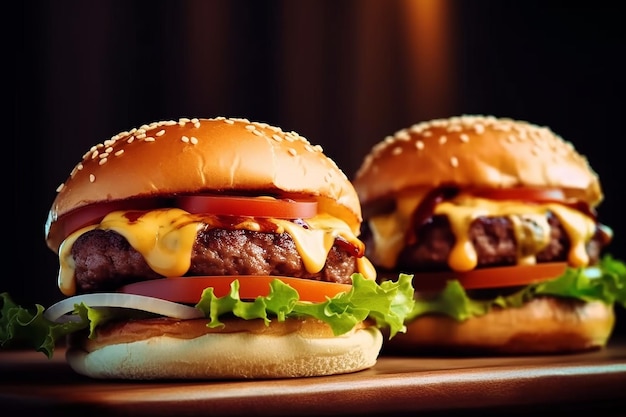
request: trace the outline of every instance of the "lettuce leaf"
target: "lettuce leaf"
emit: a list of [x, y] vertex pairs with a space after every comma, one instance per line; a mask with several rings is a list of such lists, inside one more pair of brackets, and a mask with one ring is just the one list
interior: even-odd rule
[[455, 280], [449, 281], [444, 289], [433, 297], [416, 299], [413, 309], [407, 316], [408, 322], [423, 314], [444, 314], [458, 321], [462, 321], [474, 316], [479, 316], [485, 314], [495, 307], [518, 307], [534, 297], [544, 295], [577, 299], [585, 301], [601, 301], [609, 305], [616, 304], [626, 307], [626, 264], [606, 254], [601, 260], [597, 268], [567, 268], [563, 275], [551, 280], [527, 286], [513, 294], [485, 300], [477, 300], [470, 298], [459, 282]]
[[[232, 282], [230, 293], [222, 297], [215, 297], [212, 287], [205, 289], [201, 298], [196, 307], [204, 312], [209, 327], [224, 326], [219, 317], [230, 314], [243, 319], [263, 319], [267, 325], [273, 320], [283, 321], [289, 318], [301, 318], [312, 317], [323, 321], [331, 327], [335, 335], [340, 335], [349, 331], [358, 323], [369, 318], [379, 327], [389, 327], [390, 338], [399, 332], [406, 332], [405, 321], [413, 306], [413, 295], [412, 276], [402, 274], [397, 281], [387, 281], [380, 284], [366, 279], [360, 274], [352, 274], [353, 284], [350, 291], [339, 294], [320, 303], [315, 303], [300, 301], [296, 290], [278, 279], [271, 282], [270, 293], [266, 296], [260, 296], [251, 301], [241, 300], [239, 296], [239, 281]], [[86, 329], [89, 333], [89, 337], [94, 337], [96, 328], [114, 318], [137, 317], [137, 312], [133, 310], [98, 308], [92, 308], [82, 303], [75, 305], [72, 319], [61, 323], [48, 320], [44, 317], [45, 308], [37, 304], [34, 309], [26, 309], [14, 303], [8, 293], [1, 293], [0, 298], [2, 305], [0, 311], [0, 348], [6, 348], [15, 346], [33, 348], [44, 353], [50, 358], [53, 354], [56, 341], [69, 334]]]
[[55, 344], [58, 339], [66, 335], [86, 328], [89, 323], [82, 318], [78, 321], [70, 321], [62, 323], [51, 322], [43, 316], [44, 307], [37, 303], [34, 310], [25, 309], [15, 303], [7, 292], [0, 294], [2, 305], [0, 312], [0, 348], [16, 347], [33, 348], [51, 357], [53, 353]]
[[212, 287], [205, 289], [197, 306], [210, 319], [209, 327], [224, 326], [219, 317], [224, 314], [229, 313], [244, 319], [263, 319], [267, 324], [274, 318], [280, 321], [290, 318], [312, 317], [325, 322], [331, 327], [335, 335], [340, 335], [349, 331], [358, 323], [369, 317], [380, 327], [389, 327], [391, 338], [397, 333], [405, 331], [404, 320], [412, 308], [414, 291], [411, 281], [413, 276], [401, 274], [397, 281], [386, 281], [379, 284], [371, 280], [367, 280], [360, 274], [352, 274], [353, 284], [349, 292], [339, 294], [320, 303], [300, 302], [297, 291], [277, 278], [270, 285], [270, 292], [267, 296], [259, 297], [252, 301], [244, 301], [239, 298], [239, 283], [235, 280], [231, 285], [230, 293], [222, 297], [215, 297]]

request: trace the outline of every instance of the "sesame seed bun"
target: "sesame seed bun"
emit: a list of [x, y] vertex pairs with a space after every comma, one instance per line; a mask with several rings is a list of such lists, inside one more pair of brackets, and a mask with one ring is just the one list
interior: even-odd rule
[[71, 367], [78, 373], [95, 378], [152, 379], [172, 378], [235, 379], [304, 377], [353, 372], [369, 368], [375, 364], [382, 345], [382, 333], [376, 327], [358, 326], [349, 332], [340, 336], [334, 336], [329, 326], [317, 320], [290, 320], [283, 322], [273, 321], [267, 327], [261, 319], [245, 323], [241, 320], [225, 320], [225, 328], [212, 329], [206, 326], [206, 320], [189, 320], [181, 322], [123, 323], [95, 339], [88, 339], [77, 337], [70, 338], [66, 358]]
[[563, 189], [567, 197], [595, 206], [601, 202], [603, 196], [597, 174], [591, 169], [585, 157], [581, 155], [567, 142], [548, 128], [536, 126], [528, 122], [490, 116], [462, 116], [423, 122], [401, 130], [377, 144], [365, 158], [353, 181], [363, 205], [385, 197], [417, 188], [433, 188], [446, 185], [494, 188], [527, 187], [553, 187]]
[[81, 207], [104, 201], [109, 202], [128, 199], [167, 196], [178, 193], [220, 192], [229, 191], [239, 192], [252, 191], [275, 192], [285, 196], [308, 196], [317, 200], [319, 209], [345, 221], [354, 231], [358, 231], [362, 219], [358, 198], [349, 180], [331, 159], [326, 157], [319, 146], [314, 146], [296, 132], [284, 132], [280, 128], [244, 119], [215, 118], [157, 122], [120, 133], [90, 149], [72, 171], [68, 179], [60, 187], [51, 207], [45, 227], [47, 245], [56, 252], [64, 236], [57, 222], [63, 215]]
[[599, 301], [592, 302], [570, 301], [550, 297], [534, 298], [519, 308], [498, 308], [483, 316], [475, 316], [461, 322], [442, 315], [425, 315], [407, 324], [407, 332], [399, 335], [385, 344], [386, 352], [406, 353], [451, 351], [461, 353], [546, 354], [585, 351], [598, 349], [606, 345], [614, 326], [615, 314], [612, 306]]

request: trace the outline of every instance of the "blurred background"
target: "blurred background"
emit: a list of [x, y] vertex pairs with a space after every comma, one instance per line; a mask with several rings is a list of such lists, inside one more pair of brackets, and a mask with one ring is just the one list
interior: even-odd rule
[[2, 280], [0, 291], [9, 291], [18, 303], [48, 305], [61, 298], [56, 282], [58, 259], [44, 244], [43, 226], [56, 190], [89, 147], [121, 131], [149, 122], [182, 117], [244, 117], [294, 130], [323, 148], [351, 178], [371, 146], [395, 131], [423, 120], [465, 114], [485, 114], [520, 119], [551, 127], [586, 155], [602, 181], [606, 198], [598, 210], [602, 222], [613, 228], [615, 236], [609, 252], [626, 259], [626, 224], [623, 214], [625, 172], [622, 151], [626, 65], [623, 58], [626, 48], [625, 28], [619, 2], [516, 1], [480, 0], [331, 0], [93, 1], [68, 0], [20, 2], [19, 52], [10, 64], [15, 74], [8, 82], [14, 92], [13, 131], [13, 217], [10, 267]]

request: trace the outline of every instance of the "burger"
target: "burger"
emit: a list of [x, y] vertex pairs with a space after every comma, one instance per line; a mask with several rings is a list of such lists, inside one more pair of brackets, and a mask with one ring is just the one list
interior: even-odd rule
[[467, 115], [423, 122], [399, 131], [373, 146], [356, 173], [353, 182], [362, 204], [364, 221], [362, 235], [366, 255], [378, 269], [379, 281], [398, 273], [413, 275], [416, 302], [406, 321], [408, 331], [389, 341], [385, 349], [410, 352], [501, 353], [505, 354], [560, 353], [597, 349], [606, 345], [615, 325], [615, 306], [626, 306], [626, 267], [605, 251], [613, 236], [612, 230], [598, 221], [596, 208], [604, 198], [599, 179], [582, 154], [550, 129], [522, 121], [490, 116]]
[[404, 331], [404, 315], [411, 310], [413, 289], [409, 278], [377, 284], [375, 270], [364, 254], [364, 246], [358, 237], [362, 220], [359, 199], [350, 181], [329, 157], [299, 134], [250, 120], [220, 117], [209, 119], [184, 119], [152, 123], [118, 134], [88, 150], [58, 190], [44, 227], [47, 246], [59, 256], [58, 286], [64, 299], [45, 309], [39, 304], [33, 312], [15, 304], [7, 293], [3, 294], [0, 341], [3, 346], [25, 341], [51, 357], [58, 339], [66, 336], [66, 359], [75, 372], [95, 378], [149, 379], [178, 378], [277, 378], [340, 374], [373, 367], [382, 348], [382, 327], [394, 334]]

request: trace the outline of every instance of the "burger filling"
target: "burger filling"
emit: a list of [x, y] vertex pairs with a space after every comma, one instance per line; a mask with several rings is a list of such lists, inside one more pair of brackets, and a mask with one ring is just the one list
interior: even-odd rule
[[283, 219], [267, 217], [235, 216], [195, 213], [175, 208], [164, 208], [146, 211], [120, 210], [109, 213], [100, 222], [75, 231], [64, 240], [59, 250], [60, 269], [59, 274], [59, 287], [65, 295], [114, 290], [131, 283], [168, 277], [199, 276], [269, 275], [290, 277], [345, 284], [350, 284], [352, 273], [362, 273], [367, 279], [375, 279], [375, 271], [364, 255], [363, 244], [344, 221], [327, 214], [319, 213], [307, 219]]
[[[243, 229], [229, 230], [204, 227], [197, 234], [191, 252], [191, 264], [186, 276], [217, 275], [277, 275], [341, 283], [350, 283], [350, 275], [357, 271], [356, 258], [338, 243], [334, 244], [328, 254], [323, 268], [315, 272], [308, 272], [293, 240], [288, 233], [257, 232]], [[130, 283], [151, 279], [164, 278], [152, 269], [141, 254], [120, 234], [111, 230], [95, 229], [81, 235], [72, 245], [71, 254], [75, 267], [76, 293], [85, 293], [101, 291], [111, 291]]]
[[[571, 244], [569, 238], [558, 217], [551, 213], [547, 213], [547, 223], [550, 227], [547, 231], [532, 225], [526, 226], [530, 237], [519, 244], [516, 238], [516, 222], [509, 217], [479, 217], [472, 221], [468, 229], [467, 235], [476, 255], [476, 267], [510, 266], [519, 264], [520, 260], [532, 256], [535, 262], [566, 262]], [[399, 254], [397, 264], [400, 269], [431, 271], [440, 271], [449, 269], [448, 260], [455, 244], [456, 239], [449, 220], [446, 216], [438, 215], [431, 218], [423, 225], [416, 227], [413, 232], [416, 237], [415, 242], [404, 247]], [[599, 229], [586, 244], [586, 252], [591, 264], [597, 263], [603, 237]]]
[[547, 262], [565, 262], [574, 267], [583, 267], [597, 263], [602, 249], [612, 239], [610, 230], [598, 224], [594, 216], [569, 205], [551, 201], [533, 202], [504, 200], [499, 201], [480, 198], [453, 190], [441, 189], [429, 194], [398, 198], [392, 210], [372, 216], [366, 226], [362, 238], [366, 245], [368, 257], [376, 264], [383, 268], [425, 272], [450, 270], [464, 272], [478, 268], [499, 266], [528, 265]]

